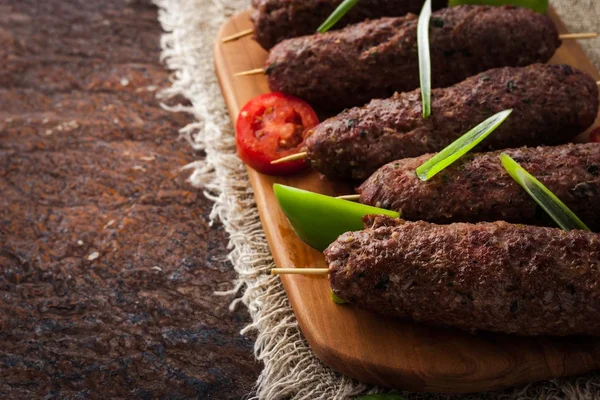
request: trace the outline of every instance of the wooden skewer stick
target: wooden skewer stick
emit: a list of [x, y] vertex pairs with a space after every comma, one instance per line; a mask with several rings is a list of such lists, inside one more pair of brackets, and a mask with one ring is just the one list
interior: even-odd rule
[[301, 152], [299, 153], [294, 154], [275, 160], [271, 161], [271, 164], [277, 164], [281, 163], [288, 162], [305, 159], [307, 156], [307, 152]]
[[236, 77], [252, 75], [256, 75], [263, 74], [265, 73], [265, 70], [262, 68], [259, 68], [251, 70], [240, 72], [233, 75]]
[[[248, 76], [252, 75], [256, 75], [265, 74], [265, 69], [263, 68], [256, 68], [258, 69], [254, 69], [240, 72], [234, 74], [235, 77]], [[593, 36], [596, 37], [599, 35], [596, 33], [593, 34], [597, 36]]]
[[248, 35], [252, 34], [254, 31], [254, 29], [248, 29], [239, 32], [235, 34], [233, 34], [222, 39], [222, 43], [230, 42]]
[[313, 275], [325, 275], [329, 274], [329, 268], [272, 268], [271, 271], [271, 275], [288, 274]]
[[[578, 39], [589, 39], [596, 38], [600, 35], [596, 32], [589, 32], [585, 33], [571, 33], [558, 35], [561, 40]], [[263, 74], [265, 73], [265, 69], [261, 68], [250, 70], [237, 73], [234, 76], [238, 77], [243, 76]], [[230, 36], [223, 39], [224, 42], [236, 39], [238, 36], [236, 35], [242, 35], [238, 37], [240, 37], [248, 34], [252, 32], [252, 30], [248, 30], [246, 31], [242, 31], [235, 35]]]
[[346, 200], [351, 201], [359, 201], [360, 199], [360, 195], [358, 194], [354, 194], [356, 195], [346, 195], [335, 197], [338, 199]]
[[560, 40], [579, 39], [589, 39], [596, 38], [600, 35], [596, 32], [590, 32], [586, 33], [575, 33], [563, 34], [559, 35]]
[[[588, 32], [584, 33], [571, 33], [558, 35], [561, 40], [578, 39], [590, 39], [595, 38], [599, 36], [597, 32]], [[225, 43], [236, 40], [254, 33], [254, 29], [250, 29], [244, 30], [226, 37], [222, 39], [222, 43]]]

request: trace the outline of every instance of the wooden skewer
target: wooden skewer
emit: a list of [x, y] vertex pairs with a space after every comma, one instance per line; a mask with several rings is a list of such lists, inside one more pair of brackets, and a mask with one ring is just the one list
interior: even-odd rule
[[272, 161], [271, 160], [271, 164], [277, 164], [285, 162], [289, 162], [304, 159], [307, 157], [307, 152], [301, 152], [299, 153], [294, 154]]
[[[596, 32], [589, 32], [585, 33], [571, 33], [558, 35], [561, 40], [578, 39], [589, 39], [596, 38], [600, 35]], [[250, 70], [237, 73], [233, 76], [239, 77], [240, 76], [257, 75], [266, 73], [264, 68], [258, 68], [256, 69]], [[226, 41], [234, 40], [236, 38], [233, 36], [244, 34], [242, 33], [248, 34], [248, 31], [243, 31], [238, 34], [227, 37], [223, 39], [224, 43]]]
[[358, 194], [354, 194], [356, 195], [346, 195], [335, 197], [338, 199], [346, 200], [351, 201], [359, 201], [360, 199], [360, 195]]
[[251, 70], [240, 72], [233, 75], [236, 77], [252, 75], [256, 75], [263, 74], [265, 73], [265, 70], [262, 68], [259, 68]]
[[[588, 32], [584, 33], [571, 33], [558, 35], [561, 40], [578, 39], [590, 39], [598, 37], [598, 32]], [[236, 40], [254, 33], [254, 29], [250, 29], [244, 30], [226, 37], [222, 39], [222, 43], [230, 42]]]
[[329, 268], [272, 268], [271, 271], [271, 275], [288, 274], [313, 275], [325, 275], [329, 274]]
[[[307, 158], [307, 152], [300, 152], [295, 154], [294, 154], [271, 161], [271, 164], [277, 164], [287, 162], [295, 161]], [[339, 196], [336, 198], [352, 201], [357, 201], [360, 199], [360, 195], [345, 195], [343, 196]], [[596, 81], [597, 85], [600, 86], [600, 81]]]
[[597, 32], [590, 32], [586, 33], [571, 33], [558, 35], [561, 40], [578, 39], [589, 39], [596, 38], [599, 36]]
[[244, 30], [232, 35], [226, 37], [222, 39], [222, 43], [230, 42], [248, 35], [252, 34], [254, 31], [254, 29], [246, 29], [248, 30]]
[[[256, 68], [258, 69], [254, 69], [240, 72], [234, 74], [235, 77], [245, 76], [256, 75], [265, 74], [265, 69], [263, 68]], [[596, 36], [597, 38], [598, 34], [595, 34]]]

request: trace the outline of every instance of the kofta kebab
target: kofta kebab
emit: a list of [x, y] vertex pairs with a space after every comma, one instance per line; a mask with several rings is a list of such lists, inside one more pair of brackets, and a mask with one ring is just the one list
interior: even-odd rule
[[[358, 307], [380, 314], [409, 319], [432, 325], [449, 326], [468, 331], [484, 330], [521, 335], [600, 335], [600, 280], [598, 266], [600, 255], [600, 235], [580, 230], [564, 231], [554, 228], [510, 224], [506, 222], [459, 223], [439, 225], [421, 221], [409, 222], [384, 216], [370, 216], [364, 218], [365, 230], [344, 233], [324, 251], [328, 268], [309, 270], [314, 274], [328, 274], [332, 290], [335, 295]], [[289, 273], [306, 274], [305, 268], [275, 269], [271, 273]]]
[[505, 109], [513, 109], [511, 116], [482, 145], [480, 150], [500, 149], [532, 145], [555, 145], [569, 141], [592, 125], [598, 113], [598, 87], [593, 78], [585, 73], [567, 65], [537, 64], [526, 67], [493, 69], [470, 78], [451, 87], [432, 91], [431, 117], [423, 119], [421, 115], [421, 93], [419, 89], [406, 93], [396, 94], [390, 98], [373, 100], [366, 106], [348, 109], [303, 133], [306, 137], [300, 157], [305, 157], [311, 167], [330, 178], [363, 180], [384, 164], [395, 160], [439, 151], [483, 120]]
[[[255, 28], [241, 31], [222, 39], [223, 42], [229, 42], [253, 34], [255, 39], [264, 49], [268, 50], [285, 39], [313, 34], [344, 0], [252, 0], [252, 12], [251, 19]], [[335, 26], [336, 29], [368, 19], [403, 16], [409, 13], [418, 13], [423, 5], [423, 0], [360, 0], [352, 8]], [[448, 4], [448, 0], [432, 0], [433, 11], [442, 8]], [[598, 36], [592, 33], [566, 35], [566, 38], [589, 38]]]
[[600, 231], [600, 213], [598, 209], [600, 202], [600, 143], [583, 143], [556, 146], [528, 147], [467, 155], [427, 181], [420, 180], [414, 172], [418, 167], [431, 158], [432, 154], [394, 161], [382, 167], [358, 187], [360, 203], [401, 212], [403, 219], [414, 221], [420, 220], [443, 224], [455, 222], [503, 221], [525, 224], [554, 226], [553, 221], [537, 207], [535, 202], [504, 169], [500, 157], [503, 152], [516, 160], [530, 173], [535, 176], [557, 196], [594, 231]]
[[[285, 40], [271, 49], [264, 69], [242, 72], [238, 75], [266, 72], [270, 89], [299, 97], [318, 109], [338, 111], [347, 107], [362, 105], [372, 99], [387, 97], [395, 92], [409, 91], [419, 87], [419, 73], [417, 51], [417, 15], [411, 14], [402, 17], [378, 19], [352, 25], [340, 30]], [[492, 68], [508, 66], [521, 66], [548, 61], [561, 43], [557, 29], [550, 18], [527, 9], [511, 7], [469, 6], [458, 6], [439, 10], [431, 15], [430, 46], [433, 87], [445, 87], [461, 81], [468, 77]]]
[[[533, 174], [588, 225], [581, 227], [600, 230], [600, 143], [566, 144], [593, 124], [599, 109], [598, 85], [592, 77], [570, 66], [541, 64], [549, 60], [562, 42], [552, 21], [546, 16], [516, 7], [459, 6], [435, 11], [429, 25], [432, 79], [431, 116], [423, 119], [419, 77], [416, 15], [398, 16], [419, 9], [423, 1], [377, 1], [382, 7], [372, 7], [372, 1], [360, 1], [343, 22], [347, 24], [380, 16], [392, 17], [358, 23], [330, 33], [286, 39], [313, 31], [341, 0], [301, 2], [307, 7], [293, 8], [297, 1], [254, 0], [255, 37], [270, 51], [265, 70], [272, 91], [281, 91], [245, 105], [237, 119], [236, 138], [240, 155], [247, 163], [264, 172], [247, 159], [259, 151], [243, 141], [266, 138], [273, 154], [290, 155], [275, 161], [287, 165], [304, 161], [328, 178], [361, 181], [356, 198], [365, 204], [397, 211], [408, 221], [377, 215], [364, 217], [364, 230], [344, 233], [324, 251], [328, 268], [274, 269], [272, 273], [327, 274], [336, 297], [374, 312], [435, 325], [450, 326], [469, 331], [484, 330], [523, 335], [600, 335], [600, 235], [580, 229], [565, 231], [550, 227], [553, 223], [499, 160], [503, 152]], [[477, 124], [505, 110], [512, 110], [508, 118], [470, 154], [464, 156], [441, 172], [425, 181], [414, 171]], [[356, 106], [318, 124], [315, 112], [299, 97], [322, 111]], [[268, 135], [280, 125], [281, 137]], [[298, 168], [278, 170], [289, 174]]]
[[[318, 28], [336, 9], [341, 4], [343, 0], [252, 0], [253, 13], [251, 18], [255, 28], [241, 33], [243, 35], [254, 33], [255, 40], [264, 48], [268, 50], [278, 43], [285, 39], [315, 33]], [[411, 12], [418, 13], [423, 4], [423, 0], [360, 0], [344, 17], [336, 26], [336, 28], [370, 19], [388, 16], [402, 16]], [[432, 5], [434, 9], [442, 8], [447, 4], [447, 0], [433, 0]], [[240, 33], [224, 39], [226, 41], [240, 37]]]

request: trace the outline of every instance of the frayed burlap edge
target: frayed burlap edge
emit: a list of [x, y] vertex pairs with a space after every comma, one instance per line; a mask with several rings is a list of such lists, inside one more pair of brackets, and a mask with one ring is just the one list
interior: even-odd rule
[[181, 129], [180, 133], [194, 148], [204, 150], [207, 158], [187, 166], [193, 170], [190, 180], [194, 186], [202, 188], [206, 196], [215, 202], [210, 218], [221, 222], [229, 235], [229, 258], [239, 276], [229, 294], [244, 293], [232, 303], [232, 308], [240, 302], [247, 306], [253, 322], [242, 333], [254, 330], [257, 337], [254, 349], [256, 358], [265, 364], [257, 383], [254, 398], [267, 399], [346, 399], [365, 390], [365, 386], [333, 372], [318, 361], [302, 337], [282, 286], [279, 279], [265, 273], [274, 265], [259, 219], [251, 188], [244, 167], [236, 155], [233, 131], [214, 71], [212, 52], [215, 35], [220, 25], [235, 12], [248, 7], [248, 1], [190, 0], [154, 0], [160, 9], [159, 18], [165, 32], [161, 41], [162, 59], [172, 72], [172, 87], [162, 91], [160, 97], [165, 98], [181, 95], [190, 100], [191, 106], [167, 107], [173, 111], [191, 112], [197, 121]]
[[[244, 167], [236, 155], [233, 131], [214, 71], [212, 49], [217, 30], [224, 21], [236, 12], [248, 8], [248, 0], [153, 0], [159, 8], [159, 19], [165, 32], [161, 40], [162, 60], [171, 72], [172, 86], [159, 94], [160, 98], [165, 99], [181, 95], [191, 102], [190, 106], [162, 106], [174, 112], [187, 112], [194, 115], [196, 121], [181, 129], [180, 134], [193, 148], [206, 152], [206, 158], [186, 166], [192, 171], [190, 182], [215, 203], [209, 218], [223, 224], [229, 236], [229, 259], [238, 275], [231, 291], [224, 293], [236, 297], [230, 307], [243, 303], [248, 309], [253, 322], [241, 332], [255, 331], [257, 339], [254, 347], [255, 357], [265, 364], [251, 399], [347, 399], [359, 394], [381, 390], [347, 378], [329, 369], [317, 359], [302, 336], [280, 280], [266, 273], [274, 264], [261, 226], [252, 191]], [[549, 400], [566, 399], [600, 399], [595, 393], [600, 393], [600, 377], [585, 377], [574, 380], [562, 380], [545, 382], [517, 390], [464, 396], [451, 396], [411, 393], [404, 393], [408, 399], [526, 399], [543, 398]]]

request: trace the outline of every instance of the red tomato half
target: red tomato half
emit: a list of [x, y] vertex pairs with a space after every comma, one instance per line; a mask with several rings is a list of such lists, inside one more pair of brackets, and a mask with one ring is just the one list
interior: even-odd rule
[[304, 160], [295, 161], [272, 165], [271, 161], [303, 151], [304, 141], [307, 131], [319, 123], [318, 118], [314, 110], [304, 101], [295, 97], [279, 93], [270, 93], [255, 97], [246, 104], [241, 110], [236, 123], [236, 142], [238, 154], [245, 163], [260, 172], [271, 175], [283, 175], [295, 173], [305, 168], [307, 164]]
[[590, 134], [590, 141], [600, 143], [600, 127], [596, 127]]

